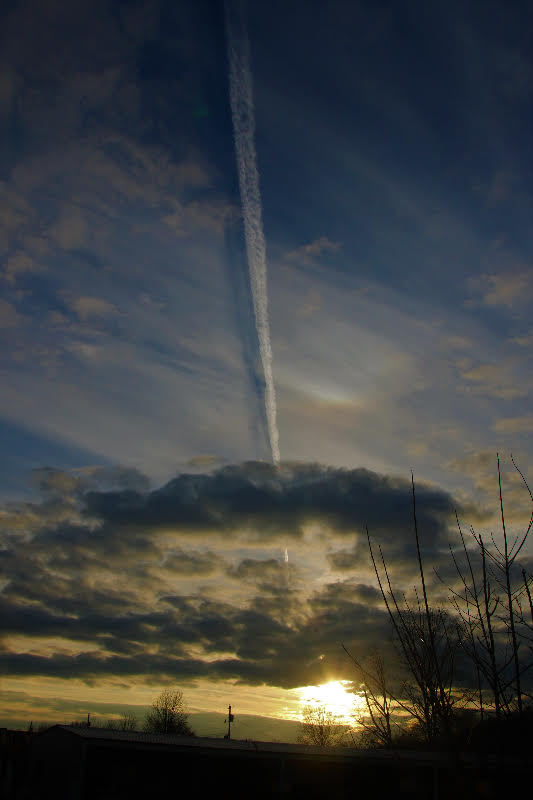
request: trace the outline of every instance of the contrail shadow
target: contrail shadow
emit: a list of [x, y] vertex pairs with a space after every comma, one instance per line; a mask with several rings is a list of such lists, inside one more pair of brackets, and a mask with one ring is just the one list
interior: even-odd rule
[[225, 265], [234, 305], [234, 317], [241, 346], [241, 353], [245, 367], [248, 392], [251, 401], [248, 425], [254, 448], [257, 452], [262, 454], [266, 460], [271, 456], [265, 405], [265, 383], [256, 328], [249, 276], [249, 272], [244, 242], [243, 224], [240, 220], [228, 223], [225, 230]]

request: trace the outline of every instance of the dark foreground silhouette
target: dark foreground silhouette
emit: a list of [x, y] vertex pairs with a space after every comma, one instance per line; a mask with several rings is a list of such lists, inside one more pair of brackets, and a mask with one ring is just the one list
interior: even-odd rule
[[356, 797], [385, 797], [435, 800], [439, 798], [497, 798], [504, 792], [517, 792], [531, 773], [533, 761], [530, 757], [474, 753], [452, 756], [444, 752], [401, 750], [356, 750], [342, 747], [328, 748], [302, 745], [216, 739], [56, 725], [41, 733], [33, 734], [2, 730], [1, 775], [0, 795], [7, 800], [90, 800], [134, 800], [193, 791], [196, 796], [239, 799], [286, 798], [345, 800]]

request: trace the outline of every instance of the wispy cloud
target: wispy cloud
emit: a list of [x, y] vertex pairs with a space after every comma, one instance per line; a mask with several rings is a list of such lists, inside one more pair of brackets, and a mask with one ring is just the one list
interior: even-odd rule
[[514, 363], [509, 360], [498, 363], [486, 363], [474, 364], [469, 358], [459, 359], [458, 365], [461, 376], [465, 382], [463, 391], [505, 399], [512, 399], [526, 396], [530, 390], [531, 384], [529, 379], [523, 379], [513, 374]]
[[517, 271], [507, 271], [499, 273], [483, 275], [471, 282], [473, 287], [480, 292], [482, 301], [486, 306], [501, 307], [511, 309], [527, 300], [533, 292], [533, 272], [529, 270], [519, 270]]
[[84, 296], [80, 296], [69, 301], [69, 304], [81, 320], [86, 321], [94, 317], [104, 317], [116, 313], [116, 309], [112, 303], [100, 297]]
[[0, 298], [0, 328], [7, 328], [16, 327], [22, 323], [24, 318], [16, 309], [13, 305], [5, 300]]
[[496, 432], [504, 434], [512, 434], [521, 433], [528, 434], [533, 433], [533, 416], [523, 416], [519, 417], [511, 417], [503, 418], [494, 423], [493, 428]]
[[292, 261], [304, 263], [309, 263], [316, 259], [320, 258], [324, 253], [337, 253], [341, 247], [340, 243], [332, 242], [326, 236], [321, 236], [313, 241], [284, 254], [284, 259], [288, 261]]

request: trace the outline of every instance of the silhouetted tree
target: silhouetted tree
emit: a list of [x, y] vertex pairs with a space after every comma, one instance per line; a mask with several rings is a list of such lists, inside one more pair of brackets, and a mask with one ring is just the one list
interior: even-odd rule
[[[459, 588], [450, 587], [451, 600], [458, 619], [457, 625], [462, 648], [474, 667], [477, 689], [477, 700], [482, 719], [486, 710], [494, 710], [497, 720], [515, 713], [524, 714], [525, 699], [533, 697], [524, 687], [523, 677], [533, 666], [533, 605], [531, 596], [532, 578], [524, 568], [519, 569], [516, 560], [527, 540], [533, 524], [533, 510], [524, 532], [510, 544], [503, 498], [500, 461], [497, 457], [501, 533], [498, 539], [491, 533], [490, 540], [470, 528], [470, 534], [474, 547], [468, 546], [458, 518], [457, 523], [462, 546], [458, 553], [450, 549], [459, 580]], [[511, 456], [511, 460], [523, 483], [533, 505], [533, 497], [527, 481]]]
[[430, 606], [421, 552], [416, 511], [415, 483], [412, 475], [412, 498], [414, 533], [420, 582], [420, 589], [415, 591], [415, 603], [409, 603], [405, 595], [400, 603], [397, 593], [393, 588], [388, 569], [381, 547], [378, 545], [379, 563], [367, 528], [367, 538], [372, 563], [380, 591], [392, 624], [402, 663], [407, 673], [407, 677], [395, 699], [397, 703], [419, 727], [428, 743], [449, 737], [454, 706], [458, 699], [454, 689], [454, 668], [458, 642], [454, 624], [447, 612], [440, 608], [435, 609]]
[[296, 740], [300, 743], [321, 746], [336, 746], [340, 744], [347, 731], [346, 726], [340, 723], [337, 717], [323, 706], [317, 706], [309, 705], [303, 708], [300, 731]]
[[137, 730], [137, 720], [134, 715], [125, 713], [118, 719], [112, 719], [108, 720], [106, 724], [106, 728], [110, 730], [127, 731], [133, 731]]
[[364, 708], [357, 708], [354, 716], [360, 739], [366, 746], [375, 747], [391, 747], [393, 742], [393, 734], [399, 730], [399, 724], [393, 721], [394, 711], [400, 707], [391, 689], [391, 684], [382, 654], [376, 650], [372, 651], [365, 664], [359, 661], [342, 645], [355, 667], [361, 691], [360, 696], [364, 697], [365, 704]]
[[[459, 551], [449, 547], [459, 580], [458, 585], [448, 587], [451, 594], [451, 609], [435, 608], [430, 605], [420, 546], [416, 512], [415, 484], [412, 477], [412, 492], [414, 531], [420, 583], [412, 603], [393, 588], [387, 564], [380, 546], [374, 547], [367, 529], [368, 546], [378, 585], [395, 633], [396, 642], [407, 677], [400, 688], [393, 694], [383, 686], [383, 663], [369, 670], [348, 653], [359, 672], [367, 669], [365, 699], [369, 714], [365, 723], [376, 742], [392, 742], [391, 713], [395, 705], [407, 713], [408, 719], [402, 739], [412, 741], [417, 738], [456, 750], [458, 742], [466, 742], [474, 724], [471, 710], [495, 712], [496, 720], [527, 713], [526, 700], [533, 699], [524, 676], [533, 666], [533, 577], [515, 561], [525, 545], [533, 525], [533, 510], [524, 531], [513, 539], [509, 534], [504, 507], [500, 462], [497, 457], [501, 535], [484, 537], [471, 528], [472, 546], [467, 542], [457, 518], [461, 544]], [[464, 674], [461, 689], [454, 680], [457, 656], [460, 650], [467, 658], [463, 666], [472, 668], [470, 675]], [[511, 457], [512, 463], [522, 480], [533, 506], [533, 496], [525, 478]]]
[[170, 734], [192, 736], [194, 734], [188, 723], [188, 713], [186, 709], [183, 693], [179, 690], [167, 690], [162, 691], [152, 705], [151, 710], [147, 713], [143, 727], [144, 731], [155, 733], [166, 733]]

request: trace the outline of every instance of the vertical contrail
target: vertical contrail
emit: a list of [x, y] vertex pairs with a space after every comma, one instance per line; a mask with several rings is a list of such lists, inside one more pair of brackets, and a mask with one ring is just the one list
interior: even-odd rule
[[272, 357], [268, 311], [266, 252], [262, 220], [262, 210], [254, 136], [255, 126], [249, 48], [241, 4], [232, 0], [226, 0], [225, 7], [229, 68], [230, 98], [240, 192], [243, 214], [247, 255], [256, 328], [265, 382], [265, 408], [272, 459], [275, 464], [280, 462], [279, 441], [276, 414], [276, 398], [273, 378]]

